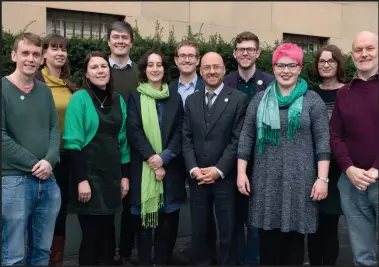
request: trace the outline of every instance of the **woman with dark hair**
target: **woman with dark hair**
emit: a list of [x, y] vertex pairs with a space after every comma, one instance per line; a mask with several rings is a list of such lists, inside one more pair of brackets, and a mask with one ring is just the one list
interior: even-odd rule
[[[40, 80], [48, 85], [52, 92], [59, 119], [59, 128], [62, 135], [65, 118], [66, 109], [69, 101], [72, 95], [77, 89], [76, 84], [71, 80], [70, 67], [67, 50], [68, 46], [67, 39], [60, 35], [52, 33], [46, 36], [43, 40], [43, 52], [44, 62], [41, 70], [36, 73], [36, 79]], [[53, 170], [54, 175], [61, 192], [62, 204], [56, 221], [53, 240], [51, 250], [49, 265], [55, 265], [62, 264], [64, 252], [66, 230], [65, 232], [67, 211], [66, 213], [68, 190], [68, 184], [70, 172], [70, 166], [69, 159], [63, 148], [63, 142], [61, 142], [60, 161], [55, 166]]]
[[[341, 174], [341, 170], [336, 161], [332, 158], [330, 163], [329, 174], [329, 178], [328, 197], [320, 202], [319, 225], [316, 234], [308, 234], [308, 252], [311, 265], [335, 265], [338, 257], [339, 251], [338, 224], [342, 211], [339, 192], [337, 185], [339, 178]], [[330, 44], [322, 47], [317, 51], [315, 60], [313, 66], [313, 72], [316, 77], [320, 78], [321, 82], [319, 86], [314, 88], [314, 91], [318, 93], [327, 106], [329, 117], [330, 119], [333, 109], [338, 89], [344, 86], [344, 58], [340, 49], [334, 45]]]
[[[170, 260], [176, 241], [179, 219], [179, 211], [182, 204], [186, 200], [185, 181], [186, 173], [183, 159], [181, 155], [181, 132], [183, 112], [182, 98], [176, 90], [169, 90], [167, 83], [168, 79], [168, 63], [166, 57], [159, 51], [148, 51], [142, 57], [139, 64], [140, 83], [136, 92], [132, 93], [128, 102], [128, 119], [127, 124], [128, 136], [131, 147], [131, 213], [139, 216], [138, 245], [138, 256], [141, 265], [148, 265], [153, 262], [157, 265], [166, 265]], [[152, 260], [151, 253], [153, 242], [152, 232], [154, 228], [154, 260]]]
[[120, 210], [122, 198], [129, 192], [129, 163], [130, 159], [128, 142], [126, 136], [126, 103], [118, 93], [114, 93], [108, 59], [103, 52], [90, 52], [84, 60], [84, 70], [83, 87], [72, 96], [67, 108], [63, 137], [64, 143], [64, 148], [68, 151], [72, 168], [72, 178], [70, 182], [68, 212], [77, 213], [82, 232], [82, 238], [79, 253], [79, 265], [113, 265], [116, 246], [115, 241], [115, 231], [114, 222], [115, 214]]

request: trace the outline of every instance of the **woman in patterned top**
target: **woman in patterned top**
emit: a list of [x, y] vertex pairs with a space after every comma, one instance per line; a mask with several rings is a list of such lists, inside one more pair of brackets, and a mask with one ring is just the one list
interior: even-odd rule
[[[317, 233], [308, 235], [308, 252], [311, 265], [335, 265], [338, 257], [339, 250], [338, 227], [339, 218], [342, 213], [339, 192], [337, 186], [338, 181], [341, 171], [336, 161], [332, 158], [330, 163], [328, 197], [320, 202], [319, 225]], [[329, 117], [330, 119], [333, 109], [338, 89], [344, 86], [344, 59], [340, 49], [334, 45], [327, 45], [320, 48], [317, 53], [313, 66], [313, 71], [315, 76], [321, 78], [321, 84], [317, 87], [313, 90], [318, 93], [327, 106]]]
[[[272, 61], [275, 79], [264, 91], [257, 93], [250, 103], [246, 115], [238, 146], [238, 174], [237, 183], [240, 193], [250, 195], [249, 214], [250, 224], [258, 229], [260, 236], [260, 265], [302, 265], [304, 258], [304, 244], [305, 234], [316, 232], [318, 217], [318, 201], [326, 198], [328, 190], [328, 174], [330, 159], [330, 142], [327, 109], [319, 95], [308, 88], [307, 82], [299, 76], [303, 66], [303, 52], [301, 48], [293, 44], [287, 43], [281, 45], [274, 51]], [[254, 160], [250, 182], [246, 173], [246, 167], [250, 158], [250, 153], [254, 153]]]

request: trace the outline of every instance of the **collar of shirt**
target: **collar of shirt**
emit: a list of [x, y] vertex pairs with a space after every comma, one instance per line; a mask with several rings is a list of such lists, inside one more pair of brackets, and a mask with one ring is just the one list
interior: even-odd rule
[[208, 90], [207, 85], [205, 88], [205, 93], [207, 92], [211, 92], [215, 93], [216, 98], [220, 93], [222, 90], [224, 86], [224, 85], [223, 81], [217, 88], [216, 90], [212, 91], [213, 90]]
[[[358, 80], [362, 80], [358, 75], [358, 74], [356, 71], [355, 73], [351, 81], [350, 81], [348, 89], [350, 89], [353, 83]], [[379, 70], [375, 73], [377, 74], [375, 74], [368, 79], [366, 80], [369, 81], [375, 79], [377, 79], [379, 74]]]
[[119, 69], [123, 69], [129, 66], [130, 67], [132, 67], [132, 62], [130, 58], [128, 59], [127, 63], [123, 66], [119, 66], [115, 63], [111, 57], [109, 57], [109, 62], [111, 67], [114, 68]]
[[245, 81], [240, 75], [238, 71], [238, 82], [240, 83], [244, 82], [242, 83], [254, 83], [256, 75], [256, 73], [255, 71], [252, 77], [249, 77], [251, 78], [247, 81]]
[[[188, 88], [187, 88], [188, 90], [191, 86], [191, 84], [194, 88], [195, 87], [198, 79], [197, 73], [194, 78], [188, 85]], [[182, 86], [187, 86], [187, 85], [184, 84], [180, 79], [180, 77], [178, 81], [179, 87]]]

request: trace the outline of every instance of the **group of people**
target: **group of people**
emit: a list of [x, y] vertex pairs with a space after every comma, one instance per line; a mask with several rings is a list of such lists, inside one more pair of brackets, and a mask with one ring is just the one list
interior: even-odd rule
[[[180, 72], [179, 79], [169, 82], [169, 61], [161, 51], [148, 50], [136, 64], [129, 57], [134, 39], [131, 24], [117, 20], [108, 30], [109, 57], [101, 51], [91, 51], [84, 60], [82, 86], [77, 86], [72, 79], [67, 51], [68, 41], [58, 34], [50, 34], [43, 39], [32, 33], [22, 33], [16, 37], [11, 57], [16, 64], [16, 71], [2, 79], [2, 265], [58, 265], [62, 263], [66, 234], [66, 217], [68, 213], [77, 214], [82, 234], [79, 252], [79, 265], [111, 265], [118, 264], [163, 265], [178, 264], [173, 254], [178, 231], [180, 208], [187, 198], [186, 182], [190, 190], [191, 230], [191, 264], [246, 265], [302, 265], [304, 260], [304, 241], [307, 234], [310, 265], [335, 265], [339, 251], [338, 226], [340, 215], [345, 215], [356, 265], [376, 265], [376, 238], [378, 209], [378, 36], [370, 32], [361, 32], [353, 39], [352, 58], [357, 70], [354, 79], [345, 84], [344, 58], [339, 48], [331, 44], [321, 47], [317, 53], [314, 64], [314, 75], [320, 78], [320, 85], [312, 89], [302, 77], [303, 50], [294, 44], [286, 43], [278, 46], [271, 57], [274, 76], [257, 69], [256, 62], [260, 55], [260, 39], [252, 32], [242, 32], [235, 38], [233, 55], [238, 64], [238, 69], [224, 77], [226, 71], [222, 56], [214, 51], [200, 56], [198, 45], [189, 41], [180, 41], [175, 52], [175, 63]], [[122, 209], [119, 251], [121, 261], [115, 261], [116, 247], [115, 214]], [[133, 262], [130, 255], [137, 239], [138, 262]], [[200, 76], [196, 71], [200, 64]]]

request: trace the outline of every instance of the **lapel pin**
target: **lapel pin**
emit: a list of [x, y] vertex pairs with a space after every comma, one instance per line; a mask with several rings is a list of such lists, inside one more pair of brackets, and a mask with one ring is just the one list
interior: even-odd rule
[[20, 95], [20, 99], [23, 100], [26, 98], [22, 95], [21, 97]]
[[230, 100], [227, 98], [226, 97], [224, 101], [227, 102]]
[[262, 80], [258, 80], [257, 83], [258, 85], [262, 85], [263, 83], [263, 81]]

